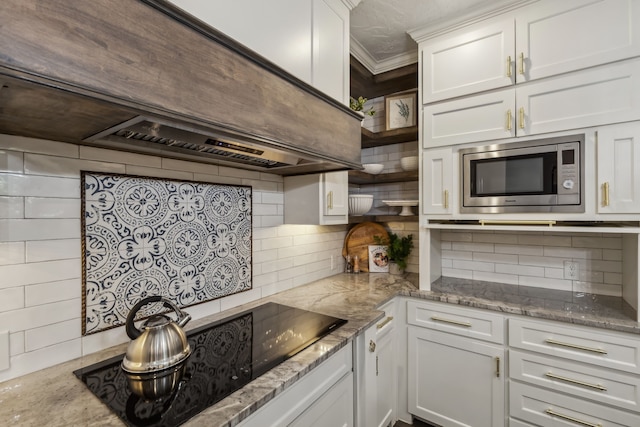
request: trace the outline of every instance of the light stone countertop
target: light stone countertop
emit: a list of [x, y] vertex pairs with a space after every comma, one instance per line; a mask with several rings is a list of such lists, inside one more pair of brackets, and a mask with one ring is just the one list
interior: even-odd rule
[[[348, 319], [347, 323], [309, 347], [186, 422], [185, 426], [234, 426], [354, 339], [358, 334], [384, 316], [376, 307], [398, 295], [514, 314], [559, 321], [631, 333], [640, 333], [640, 326], [635, 320], [635, 312], [618, 298], [606, 297], [457, 279], [443, 278], [433, 283], [431, 291], [417, 291], [418, 275], [410, 274], [404, 277], [378, 273], [354, 275], [340, 274], [192, 322], [186, 327], [187, 331], [236, 314], [263, 303], [271, 301]], [[72, 371], [125, 352], [126, 343], [6, 382], [0, 384], [0, 424], [28, 426], [89, 426], [122, 425], [121, 421], [76, 378]]]

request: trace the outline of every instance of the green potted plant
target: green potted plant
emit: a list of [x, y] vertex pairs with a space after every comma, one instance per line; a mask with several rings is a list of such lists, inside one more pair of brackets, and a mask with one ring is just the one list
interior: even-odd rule
[[[374, 239], [377, 244], [388, 245], [387, 254], [391, 262], [396, 264], [401, 274], [407, 267], [407, 260], [413, 248], [413, 237], [412, 233], [407, 236], [401, 237], [392, 232], [388, 232], [389, 237], [388, 240], [384, 239], [379, 236], [374, 236]], [[392, 270], [390, 267], [390, 273]]]
[[372, 107], [365, 111], [364, 109], [364, 105], [367, 101], [367, 98], [360, 96], [358, 98], [350, 97], [350, 108], [355, 111], [360, 112], [362, 116], [367, 115], [372, 116], [375, 114], [375, 110]]

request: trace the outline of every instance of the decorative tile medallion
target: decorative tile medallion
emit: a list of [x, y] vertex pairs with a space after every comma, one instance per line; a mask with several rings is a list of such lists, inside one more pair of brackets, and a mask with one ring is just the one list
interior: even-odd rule
[[[252, 285], [251, 255], [252, 209], [251, 187], [204, 183], [90, 172], [82, 172], [83, 204], [82, 230], [83, 234], [83, 334], [88, 334], [123, 325], [130, 310], [140, 299], [153, 295], [165, 296], [176, 302], [181, 308], [251, 289]], [[159, 306], [148, 305], [138, 312], [141, 319], [158, 310]]]

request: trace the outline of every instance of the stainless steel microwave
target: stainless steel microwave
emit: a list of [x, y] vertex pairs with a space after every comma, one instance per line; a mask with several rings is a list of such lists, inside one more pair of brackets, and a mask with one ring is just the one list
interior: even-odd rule
[[539, 212], [584, 212], [584, 134], [543, 139], [534, 141], [499, 144], [460, 150], [461, 168], [461, 213], [501, 213], [512, 212], [516, 213]]

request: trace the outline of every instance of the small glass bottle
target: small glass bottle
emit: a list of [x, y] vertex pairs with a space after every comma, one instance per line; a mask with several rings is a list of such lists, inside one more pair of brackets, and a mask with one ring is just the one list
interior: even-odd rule
[[353, 273], [358, 274], [356, 273], [360, 273], [359, 258], [357, 255], [354, 255], [353, 260]]

